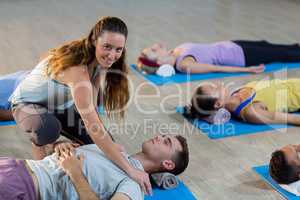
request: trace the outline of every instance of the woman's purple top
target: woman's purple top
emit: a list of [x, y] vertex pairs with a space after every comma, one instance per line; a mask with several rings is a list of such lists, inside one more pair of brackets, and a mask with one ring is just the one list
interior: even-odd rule
[[199, 63], [216, 65], [237, 66], [245, 66], [245, 58], [244, 53], [241, 47], [235, 43], [231, 41], [221, 41], [223, 42], [209, 43], [211, 44], [193, 43], [186, 43], [182, 44], [175, 48], [175, 49], [181, 48], [181, 55], [177, 57], [176, 62], [176, 68], [178, 68], [179, 63], [186, 57], [191, 56]]

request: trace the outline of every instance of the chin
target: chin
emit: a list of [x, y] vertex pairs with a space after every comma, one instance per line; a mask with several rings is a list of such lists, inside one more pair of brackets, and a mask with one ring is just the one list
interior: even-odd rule
[[113, 65], [111, 64], [112, 65], [102, 64], [100, 63], [100, 67], [103, 69], [108, 69]]
[[142, 147], [142, 152], [146, 153], [147, 152], [152, 148], [151, 145], [152, 145], [151, 141], [145, 141], [147, 142], [143, 142]]

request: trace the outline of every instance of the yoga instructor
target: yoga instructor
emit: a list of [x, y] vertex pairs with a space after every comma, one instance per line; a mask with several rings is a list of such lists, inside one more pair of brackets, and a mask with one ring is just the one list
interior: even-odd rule
[[[97, 112], [97, 103], [100, 97], [103, 97], [103, 103], [107, 112], [111, 117], [111, 111], [119, 111], [118, 113], [122, 118], [124, 115], [124, 107], [127, 103], [129, 99], [129, 93], [127, 77], [127, 66], [125, 62], [125, 45], [128, 32], [126, 24], [120, 19], [115, 17], [103, 17], [94, 26], [87, 37], [63, 45], [50, 51], [47, 57], [41, 61], [23, 81], [19, 85], [14, 92], [11, 99], [13, 115], [18, 126], [24, 131], [29, 133], [32, 143], [33, 157], [36, 159], [41, 159], [46, 156], [46, 145], [54, 143], [59, 137], [61, 133], [72, 140], [82, 144], [86, 144], [95, 143], [106, 155], [111, 160], [128, 174], [131, 178], [139, 183], [144, 192], [151, 193], [151, 187], [148, 174], [140, 170], [133, 168], [120, 152], [117, 146], [107, 132]], [[105, 75], [104, 86], [102, 91], [101, 87], [100, 72], [104, 71]]]

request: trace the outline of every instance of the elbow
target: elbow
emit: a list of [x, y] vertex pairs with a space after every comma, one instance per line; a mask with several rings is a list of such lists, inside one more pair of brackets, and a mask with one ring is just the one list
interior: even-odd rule
[[184, 73], [188, 73], [189, 71], [189, 67], [190, 69], [189, 65], [188, 65], [184, 63], [181, 64], [177, 66], [176, 67], [177, 70]]

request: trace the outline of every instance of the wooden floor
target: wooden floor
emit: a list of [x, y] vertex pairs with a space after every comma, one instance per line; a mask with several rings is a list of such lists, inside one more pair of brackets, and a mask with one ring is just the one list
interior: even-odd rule
[[[172, 47], [186, 41], [203, 42], [208, 42], [233, 39], [265, 39], [278, 43], [300, 42], [299, 24], [300, 14], [300, 2], [295, 0], [209, 0], [166, 0], [162, 1], [130, 0], [64, 0], [60, 1], [50, 0], [1, 0], [0, 5], [0, 75], [22, 69], [31, 69], [37, 62], [41, 54], [63, 42], [79, 38], [85, 35], [100, 16], [106, 15], [119, 16], [127, 23], [129, 28], [128, 49], [128, 63], [133, 63], [142, 48], [154, 42], [164, 42]], [[107, 125], [120, 143], [124, 144], [129, 152], [134, 152], [138, 150], [142, 141], [156, 133], [160, 132], [164, 133], [168, 132], [185, 134], [188, 139], [191, 155], [190, 164], [187, 170], [181, 177], [190, 189], [198, 199], [208, 200], [227, 199], [256, 200], [283, 199], [280, 195], [262, 182], [258, 176], [251, 171], [252, 166], [264, 164], [268, 162], [271, 152], [283, 145], [300, 141], [299, 128], [290, 128], [286, 130], [215, 140], [210, 140], [199, 131], [195, 129], [174, 113], [174, 109], [176, 105], [187, 103], [193, 90], [199, 82], [177, 85], [172, 85], [155, 88], [147, 83], [144, 79], [132, 72], [130, 76], [133, 97], [144, 95], [148, 96], [131, 101], [125, 121], [119, 126], [109, 120], [105, 120]], [[27, 139], [14, 127], [0, 127], [0, 156], [15, 156], [21, 158], [31, 158], [30, 145]], [[265, 74], [258, 76], [251, 76], [243, 78], [231, 78], [224, 81], [236, 81], [237, 85], [245, 81], [273, 75]], [[294, 71], [289, 73], [290, 77], [298, 77], [300, 73]], [[141, 112], [141, 108], [147, 111], [155, 111], [152, 115]], [[165, 113], [163, 108], [170, 113]]]

